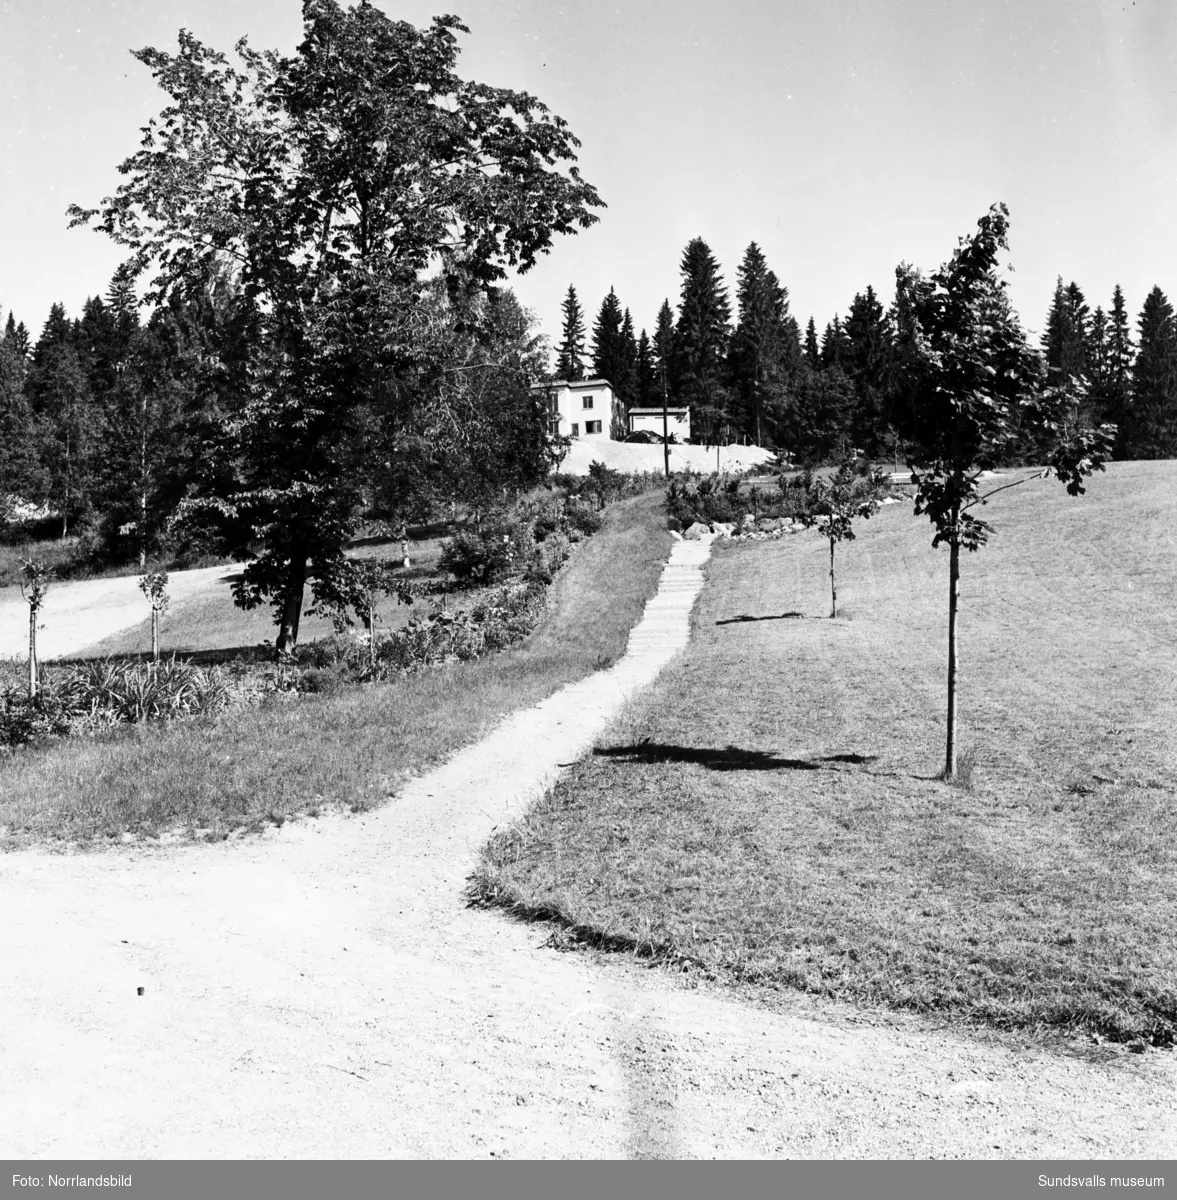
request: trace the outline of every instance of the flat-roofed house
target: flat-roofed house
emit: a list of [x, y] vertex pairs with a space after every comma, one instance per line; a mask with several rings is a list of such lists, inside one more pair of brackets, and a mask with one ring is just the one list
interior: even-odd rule
[[548, 410], [550, 431], [555, 435], [574, 438], [599, 438], [618, 441], [622, 440], [626, 431], [625, 408], [606, 379], [596, 378], [577, 381], [560, 380], [534, 385], [531, 390], [545, 398]]
[[[629, 433], [642, 432], [654, 433], [660, 440], [663, 435], [663, 408], [659, 407], [636, 407], [628, 410]], [[668, 406], [666, 410], [666, 428], [669, 435], [676, 436], [679, 442], [686, 443], [690, 438], [690, 411], [688, 406]]]

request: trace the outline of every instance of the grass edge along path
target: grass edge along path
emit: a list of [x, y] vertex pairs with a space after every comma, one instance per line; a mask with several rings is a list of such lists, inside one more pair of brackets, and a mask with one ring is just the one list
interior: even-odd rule
[[962, 725], [979, 752], [971, 790], [936, 780], [943, 736], [945, 557], [930, 549], [928, 526], [897, 505], [878, 516], [843, 555], [845, 617], [830, 621], [820, 538], [715, 547], [689, 648], [549, 795], [486, 844], [472, 898], [565, 925], [571, 940], [692, 964], [721, 980], [919, 1012], [954, 1022], [1171, 1047], [1177, 1024], [1177, 702], [1172, 686], [1177, 561], [1156, 551], [1177, 518], [1177, 463], [1114, 464], [1081, 502], [1026, 485], [990, 508], [999, 533], [985, 555], [969, 556], [964, 581]]
[[672, 541], [666, 526], [661, 492], [652, 492], [608, 506], [601, 531], [582, 544], [551, 586], [545, 613], [536, 629], [518, 646], [479, 660], [403, 676], [390, 683], [348, 688], [333, 694], [280, 698], [212, 720], [196, 719], [160, 726], [138, 725], [98, 738], [75, 739], [29, 747], [0, 762], [0, 847], [11, 849], [37, 842], [101, 846], [129, 834], [153, 837], [168, 831], [211, 841], [334, 805], [363, 812], [393, 797], [403, 783], [480, 738], [506, 714], [535, 703], [564, 686], [612, 663], [623, 654], [629, 632], [656, 590]]

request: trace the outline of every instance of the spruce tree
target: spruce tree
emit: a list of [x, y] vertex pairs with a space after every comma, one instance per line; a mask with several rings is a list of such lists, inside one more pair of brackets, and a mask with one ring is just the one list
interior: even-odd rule
[[61, 516], [63, 538], [74, 521], [86, 513], [92, 500], [94, 454], [100, 442], [101, 422], [91, 394], [89, 382], [77, 349], [81, 329], [70, 324], [61, 305], [54, 304], [34, 352], [26, 390], [41, 433], [41, 462], [48, 477], [48, 500]]
[[1103, 390], [1103, 420], [1117, 425], [1116, 458], [1126, 457], [1127, 419], [1132, 397], [1132, 371], [1135, 353], [1126, 306], [1121, 287], [1117, 284], [1114, 289], [1111, 309], [1108, 316], [1105, 374], [1105, 382]]
[[644, 327], [638, 340], [636, 371], [637, 407], [651, 407], [661, 402], [661, 392], [654, 350]]
[[625, 364], [622, 343], [623, 312], [615, 292], [612, 288], [603, 301], [594, 324], [592, 343], [593, 358], [592, 369], [594, 377], [605, 378], [613, 387], [615, 392], [620, 394], [624, 383]]
[[1088, 343], [1090, 335], [1090, 312], [1083, 294], [1075, 282], [1065, 286], [1059, 276], [1047, 319], [1046, 328], [1041, 340], [1049, 382], [1063, 384], [1088, 373]]
[[726, 290], [721, 279], [718, 264], [704, 240], [698, 237], [688, 243], [681, 261], [682, 284], [673, 360], [673, 377], [679, 401], [690, 405], [692, 417], [692, 432], [697, 431], [706, 442], [718, 442], [729, 419], [730, 396], [724, 382], [731, 312]]
[[814, 319], [811, 315], [807, 324], [804, 345], [804, 359], [809, 368], [816, 371], [821, 365], [821, 357]]
[[1159, 287], [1154, 286], [1146, 299], [1138, 321], [1139, 343], [1133, 371], [1132, 400], [1126, 416], [1123, 448], [1125, 457], [1149, 459], [1174, 457], [1177, 453], [1177, 323], [1172, 305]]
[[678, 403], [674, 389], [674, 369], [675, 339], [674, 318], [668, 299], [664, 299], [662, 306], [659, 310], [652, 346], [656, 373], [659, 403], [664, 393], [673, 403]]
[[751, 242], [737, 271], [738, 322], [730, 343], [729, 362], [730, 380], [740, 408], [739, 415], [743, 429], [759, 446], [764, 444], [767, 414], [776, 410], [784, 391], [792, 356], [789, 344], [795, 335], [789, 325], [787, 291], [769, 268], [756, 242]]
[[893, 358], [893, 337], [889, 320], [872, 287], [868, 285], [864, 293], [856, 294], [844, 326], [845, 356], [842, 364], [855, 385], [856, 403], [852, 424], [852, 435], [856, 445], [877, 453], [886, 441], [887, 415], [887, 390]]
[[24, 394], [27, 361], [18, 344], [10, 317], [10, 325], [0, 343], [0, 529], [17, 501], [38, 502], [45, 497], [45, 476], [39, 460], [39, 440], [37, 424]]
[[582, 310], [574, 287], [570, 285], [563, 304], [563, 315], [562, 338], [557, 354], [556, 374], [559, 379], [574, 382], [584, 378], [585, 329]]
[[626, 308], [623, 315], [619, 346], [620, 376], [619, 395], [627, 409], [637, 403], [638, 385], [638, 343], [635, 335], [634, 326], [630, 310]]

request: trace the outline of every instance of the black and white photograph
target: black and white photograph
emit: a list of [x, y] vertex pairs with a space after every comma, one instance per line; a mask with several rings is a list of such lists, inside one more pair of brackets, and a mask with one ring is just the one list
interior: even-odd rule
[[[1009, 1197], [1177, 1190], [1177, 3], [1137, 0], [0, 0], [0, 1157], [11, 1194], [273, 1195], [620, 1194]], [[468, 1175], [395, 1174], [421, 1162], [468, 1165]]]

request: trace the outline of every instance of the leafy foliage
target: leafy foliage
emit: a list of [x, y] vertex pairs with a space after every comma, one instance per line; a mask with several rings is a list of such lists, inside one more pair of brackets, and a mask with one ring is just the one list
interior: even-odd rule
[[248, 397], [221, 425], [237, 459], [235, 480], [189, 505], [246, 528], [256, 551], [234, 593], [244, 608], [270, 602], [279, 620], [278, 651], [294, 645], [308, 577], [318, 602], [339, 603], [346, 576], [343, 549], [363, 506], [361, 480], [407, 437], [422, 436], [415, 418], [433, 396], [438, 365], [421, 347], [421, 278], [436, 266], [455, 287], [492, 285], [510, 267], [526, 271], [555, 237], [592, 223], [601, 200], [572, 164], [578, 143], [564, 122], [531, 95], [464, 80], [455, 71], [461, 22], [446, 15], [421, 31], [366, 4], [345, 10], [333, 0], [305, 0], [303, 42], [289, 59], [238, 43], [236, 65], [183, 30], [176, 55], [149, 48], [136, 53], [173, 101], [144, 131], [142, 148], [120, 167], [126, 182], [97, 209], [72, 208], [74, 224], [91, 223], [128, 249], [137, 270], [156, 264], [151, 300], [211, 278], [225, 261], [233, 262], [253, 314]]

